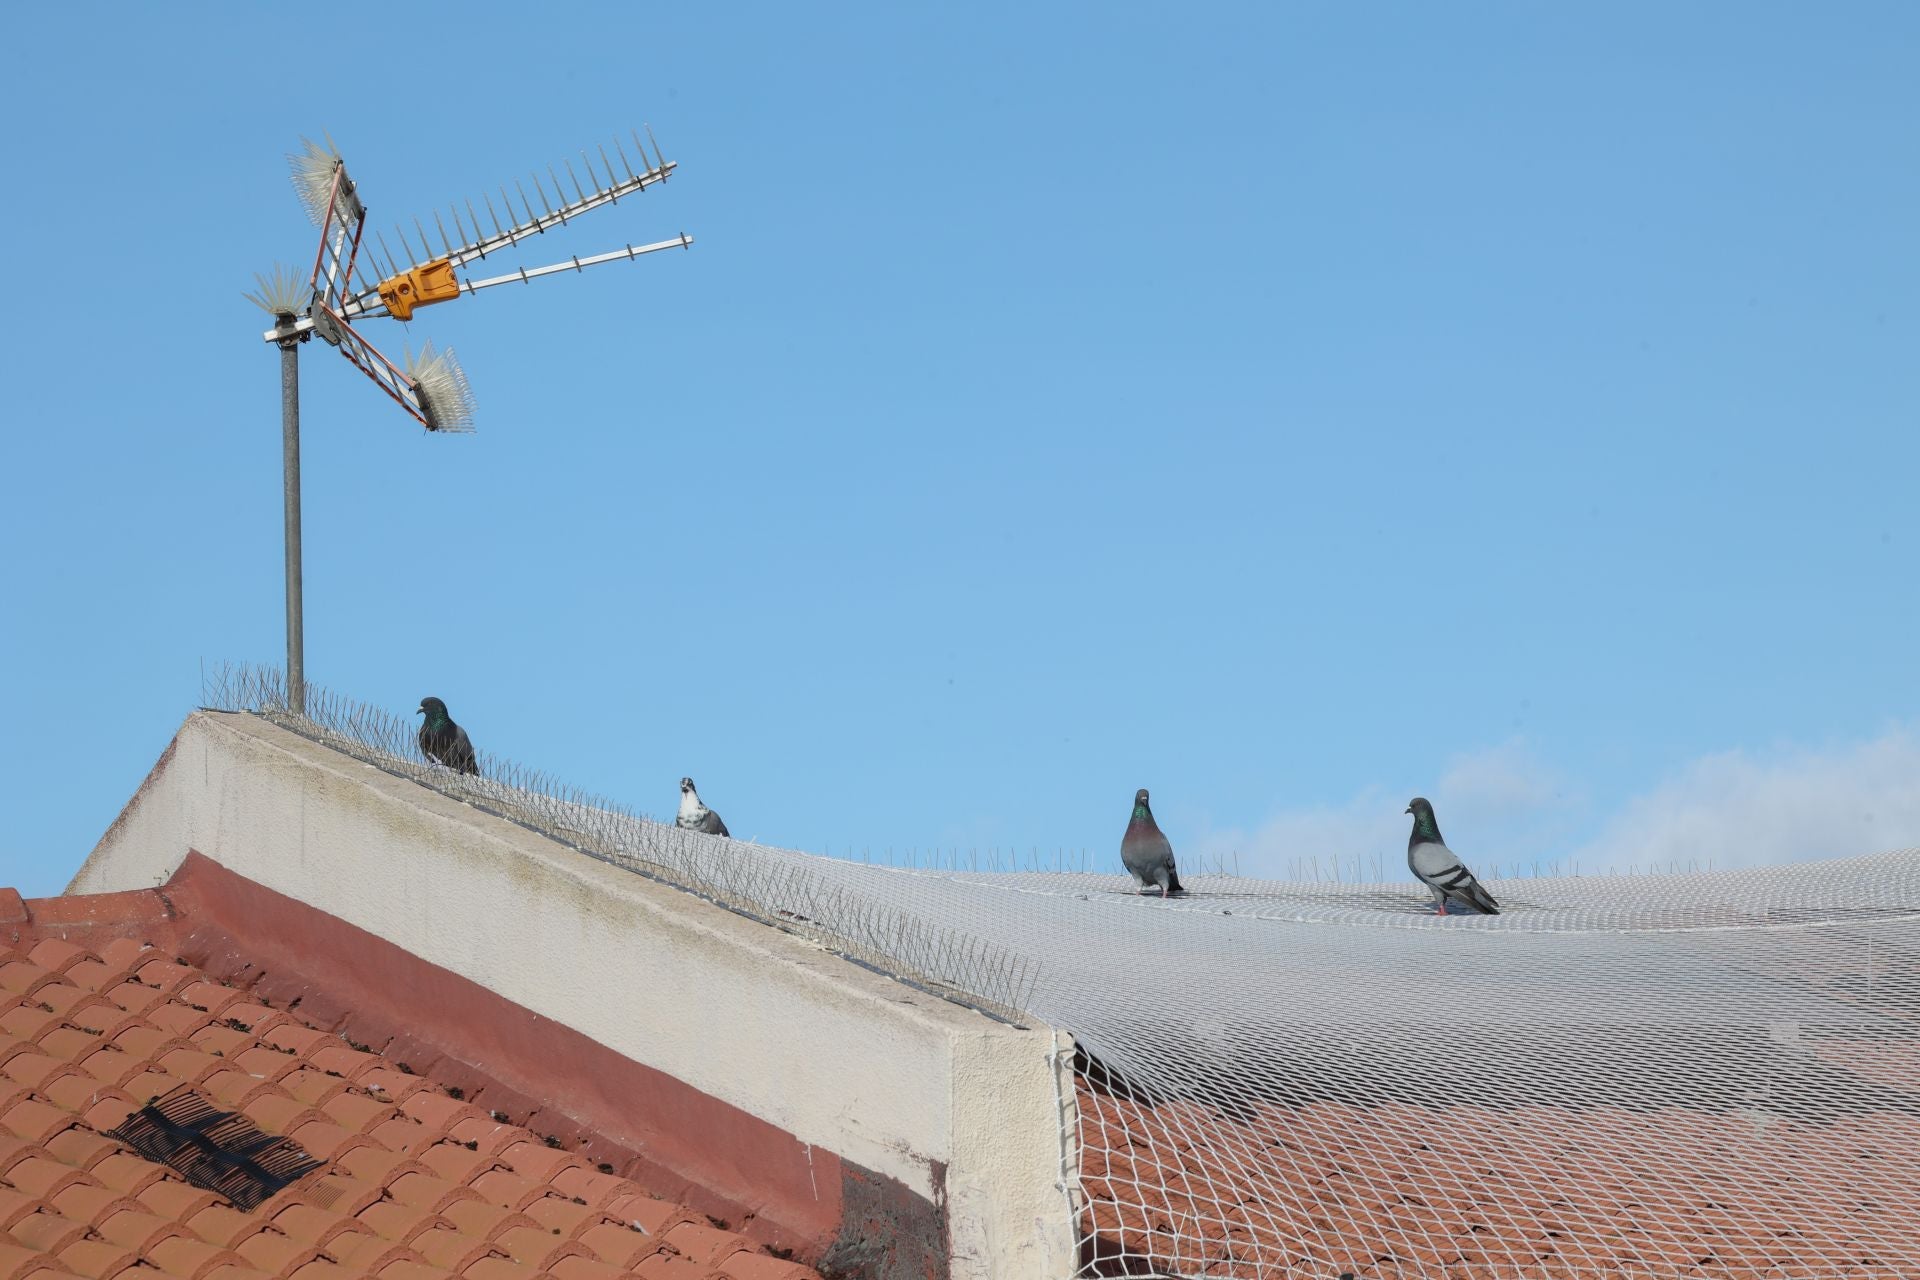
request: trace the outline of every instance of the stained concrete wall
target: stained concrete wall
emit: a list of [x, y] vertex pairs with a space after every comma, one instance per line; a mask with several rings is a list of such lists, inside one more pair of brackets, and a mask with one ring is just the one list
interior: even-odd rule
[[1070, 1039], [1049, 1029], [1015, 1029], [865, 971], [798, 939], [618, 869], [249, 716], [199, 712], [189, 718], [155, 769], [72, 881], [71, 894], [161, 885], [193, 849], [238, 875], [352, 924], [839, 1157], [892, 1179], [945, 1209], [952, 1276], [1052, 1280], [1075, 1270], [1073, 1223], [1063, 1182], [1063, 1130], [1071, 1133]]

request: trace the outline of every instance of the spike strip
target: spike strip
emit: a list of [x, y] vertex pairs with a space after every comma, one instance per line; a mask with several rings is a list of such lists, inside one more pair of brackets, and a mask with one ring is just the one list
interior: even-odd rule
[[[518, 179], [515, 185], [524, 209], [524, 216], [516, 214], [505, 188], [500, 189], [510, 218], [520, 218], [509, 226], [502, 226], [497, 213], [493, 212], [490, 197], [482, 196], [494, 220], [495, 234], [474, 239], [456, 247], [446, 256], [457, 268], [563, 224], [591, 210], [616, 202], [621, 198], [665, 181], [678, 164], [658, 156], [656, 143], [656, 157], [651, 166], [636, 174], [630, 170], [627, 178], [585, 194], [584, 198], [554, 206], [535, 175], [534, 179], [545, 212], [536, 212]], [[343, 314], [352, 315], [378, 308], [377, 290], [363, 290], [340, 308]]]
[[430, 342], [424, 345], [417, 360], [408, 358], [407, 373], [413, 384], [425, 423], [429, 430], [445, 432], [468, 432], [473, 430], [474, 402], [466, 376], [457, 361], [451, 348], [437, 353]]
[[227, 665], [205, 679], [202, 701], [208, 708], [254, 712], [315, 741], [514, 821], [604, 861], [692, 892], [737, 913], [803, 936], [854, 961], [920, 989], [1007, 1021], [1018, 1021], [1031, 985], [1031, 966], [1002, 955], [996, 949], [895, 917], [885, 904], [826, 881], [817, 867], [823, 860], [646, 821], [611, 801], [587, 795], [543, 773], [480, 750], [480, 778], [458, 774], [424, 761], [409, 722], [309, 684], [304, 717], [288, 713], [284, 675], [276, 668]]

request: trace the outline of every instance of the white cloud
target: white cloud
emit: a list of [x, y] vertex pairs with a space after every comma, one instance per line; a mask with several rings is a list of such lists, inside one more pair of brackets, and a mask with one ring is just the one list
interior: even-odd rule
[[1410, 797], [1423, 793], [1435, 801], [1444, 831], [1473, 832], [1476, 866], [1518, 862], [1530, 864], [1545, 845], [1565, 835], [1572, 822], [1567, 813], [1568, 793], [1564, 782], [1520, 740], [1452, 758], [1436, 785], [1425, 790], [1407, 784], [1370, 786], [1342, 804], [1279, 813], [1252, 831], [1230, 830], [1209, 833], [1196, 843], [1204, 861], [1237, 859], [1241, 874], [1285, 878], [1316, 878], [1329, 875], [1337, 862], [1343, 876], [1356, 873], [1363, 879], [1394, 879], [1403, 874], [1408, 821], [1403, 812]]
[[1920, 845], [1920, 743], [1907, 729], [1893, 729], [1870, 741], [1817, 750], [1798, 747], [1757, 756], [1741, 749], [1701, 758], [1649, 792], [1628, 802], [1577, 855], [1583, 869], [1710, 859], [1715, 867], [1762, 865], [1818, 857], [1851, 855]]
[[[1817, 749], [1736, 750], [1700, 758], [1606, 814], [1520, 740], [1454, 758], [1430, 791], [1450, 844], [1485, 876], [1578, 867], [1582, 872], [1677, 865], [1745, 866], [1920, 846], [1920, 738], [1899, 727], [1870, 740]], [[1341, 804], [1277, 813], [1255, 829], [1214, 831], [1195, 842], [1203, 861], [1236, 858], [1242, 874], [1283, 878], [1326, 876], [1337, 860], [1344, 875], [1401, 879], [1407, 826], [1402, 810], [1413, 789], [1373, 784]]]

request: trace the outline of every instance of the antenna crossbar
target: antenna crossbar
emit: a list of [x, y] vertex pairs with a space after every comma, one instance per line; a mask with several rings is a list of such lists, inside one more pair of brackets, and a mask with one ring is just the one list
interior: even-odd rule
[[422, 425], [431, 427], [428, 416], [419, 398], [415, 381], [383, 355], [336, 313], [317, 303], [315, 315], [316, 327], [324, 338], [328, 338], [344, 356]]
[[565, 261], [534, 268], [524, 268], [511, 273], [480, 280], [464, 280], [459, 282], [459, 290], [471, 294], [479, 290], [509, 283], [528, 282], [536, 278], [568, 271], [580, 271], [589, 267], [620, 260], [625, 260], [666, 249], [690, 247], [693, 238], [684, 234], [671, 239], [640, 246], [629, 245], [624, 248], [586, 257], [575, 257]]

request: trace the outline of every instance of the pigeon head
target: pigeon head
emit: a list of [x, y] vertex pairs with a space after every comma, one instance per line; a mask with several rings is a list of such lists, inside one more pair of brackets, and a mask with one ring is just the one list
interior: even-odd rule
[[435, 721], [448, 718], [448, 710], [444, 701], [437, 697], [428, 696], [422, 699], [417, 713], [427, 715]]
[[1414, 816], [1414, 827], [1416, 834], [1434, 842], [1442, 842], [1433, 808], [1430, 802], [1424, 798], [1416, 797], [1409, 804], [1405, 812]]
[[680, 781], [679, 786], [680, 790], [683, 794], [687, 794], [695, 792], [695, 785], [693, 780], [689, 777], [683, 777]]
[[1150, 813], [1149, 804], [1149, 791], [1145, 788], [1141, 788], [1136, 793], [1134, 804], [1136, 817], [1145, 816]]

